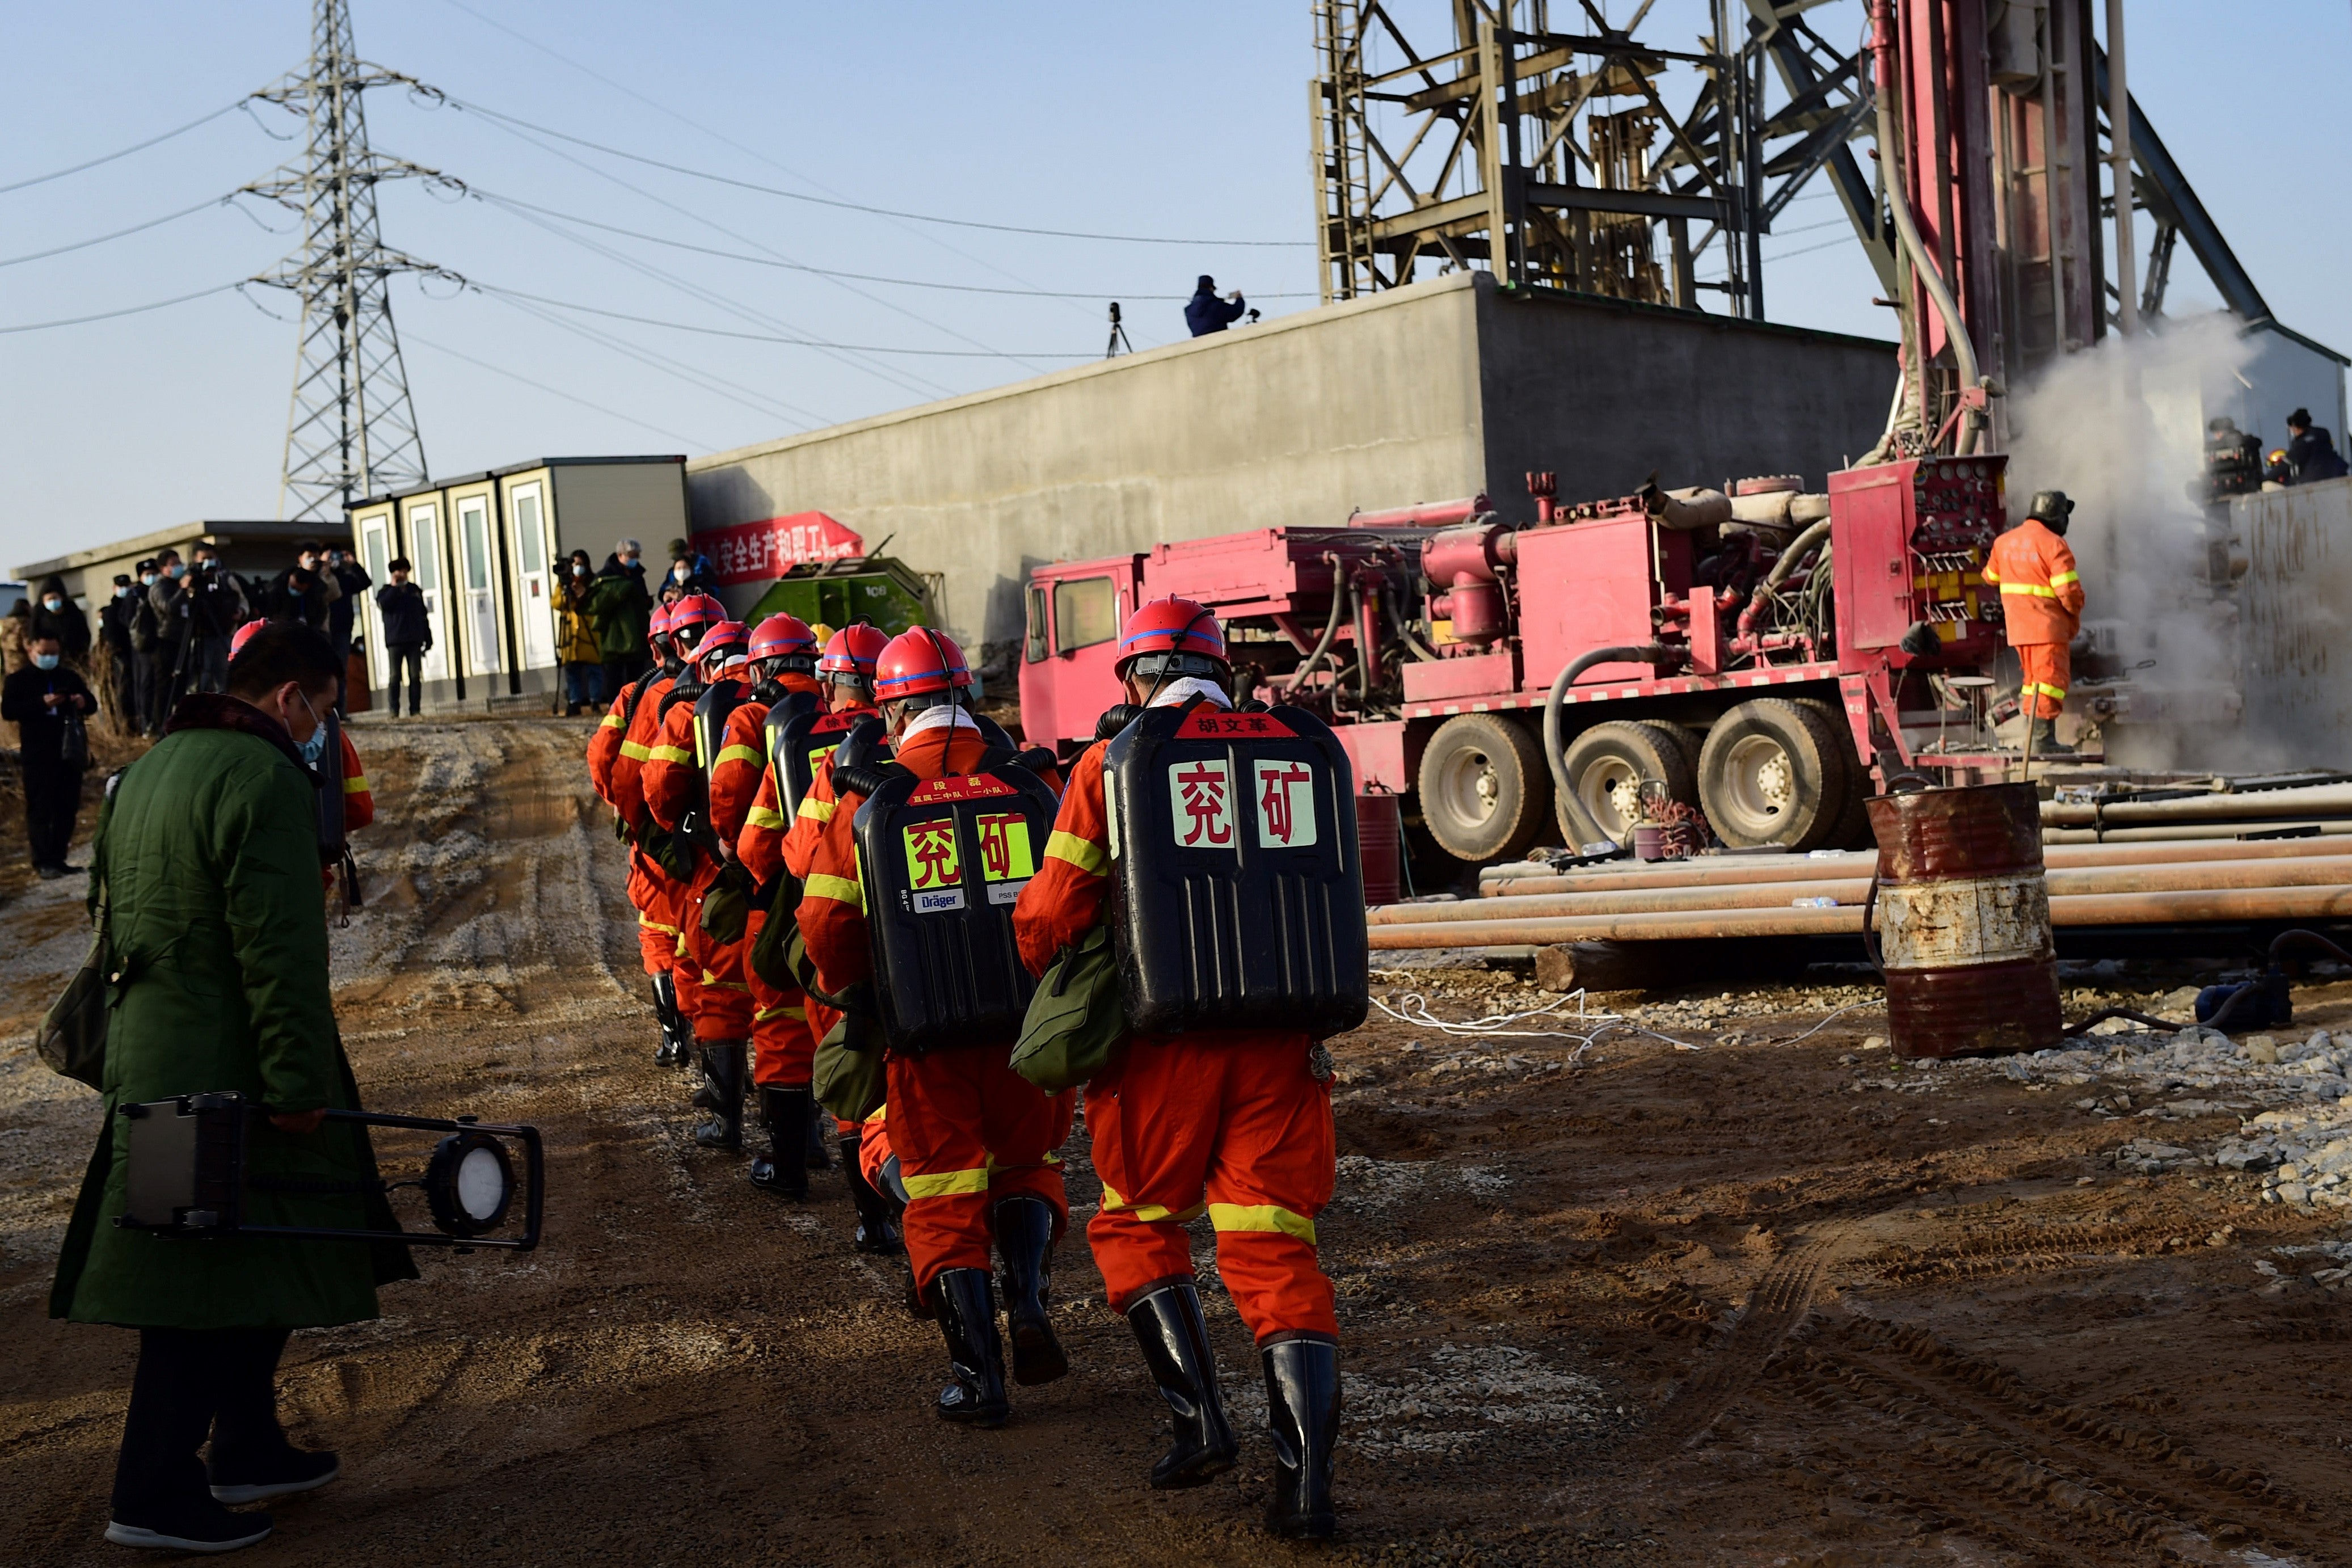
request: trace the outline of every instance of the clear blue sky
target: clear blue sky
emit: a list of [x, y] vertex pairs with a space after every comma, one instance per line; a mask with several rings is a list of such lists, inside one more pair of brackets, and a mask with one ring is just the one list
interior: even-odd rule
[[[632, 151], [748, 180], [879, 205], [1021, 226], [1201, 240], [1181, 245], [1102, 243], [908, 224], [687, 179], [557, 143], [536, 146], [483, 117], [380, 90], [367, 100], [373, 143], [495, 195], [666, 237], [884, 278], [1074, 293], [1050, 300], [836, 280], [572, 227], [600, 248], [678, 277], [698, 298], [490, 204], [396, 184], [382, 195], [387, 242], [494, 286], [670, 321], [896, 348], [1008, 351], [1029, 360], [829, 353], [551, 311], [561, 321], [689, 366], [698, 386], [498, 300], [402, 279], [394, 297], [428, 456], [437, 474], [568, 452], [712, 450], [1010, 380], [1102, 352], [1105, 300], [1121, 300], [1139, 347], [1181, 337], [1181, 298], [1205, 269], [1275, 314], [1313, 304], [1313, 250], [1210, 242], [1308, 239], [1311, 206], [1306, 112], [1313, 36], [1306, 0], [1213, 0], [1194, 5], [904, 3], [881, 8], [719, 3], [653, 8], [605, 0], [358, 0], [361, 54], [486, 107]], [[231, 292], [138, 317], [0, 338], [0, 564], [198, 518], [275, 515], [294, 331]], [[2133, 0], [2133, 87], [2283, 321], [2331, 344], [2352, 346], [2352, 310], [2338, 277], [2347, 225], [2338, 195], [2352, 13], [2343, 0], [2236, 8]], [[142, 3], [16, 10], [0, 77], [0, 185], [116, 149], [216, 108], [297, 67], [308, 47], [309, 7], [296, 0], [204, 6]], [[138, 224], [227, 192], [299, 149], [287, 116], [257, 107], [93, 171], [0, 195], [0, 260]], [[251, 200], [53, 258], [0, 267], [0, 326], [110, 310], [265, 270], [290, 243], [289, 214]], [[1769, 303], [1775, 320], [1879, 335], [1889, 331], [1868, 269], [1833, 226], [1833, 202], [1796, 205], [1767, 247]], [[1703, 5], [1663, 0], [1644, 33], [1673, 42]], [[2183, 248], [2174, 311], [2215, 302]], [[457, 354], [511, 369], [594, 407], [503, 377]], [[1831, 35], [1860, 5], [1840, 0], [1812, 16]], [[256, 303], [289, 317], [286, 296], [255, 289]], [[1398, 0], [1441, 26], [1437, 0]]]

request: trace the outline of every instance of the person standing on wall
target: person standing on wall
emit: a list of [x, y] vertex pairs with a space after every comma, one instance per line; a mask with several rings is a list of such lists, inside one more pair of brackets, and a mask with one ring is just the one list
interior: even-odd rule
[[337, 1456], [294, 1447], [278, 1421], [275, 1373], [289, 1331], [377, 1319], [377, 1286], [417, 1275], [398, 1242], [326, 1242], [232, 1236], [195, 1243], [109, 1224], [124, 1207], [129, 1121], [117, 1109], [194, 1093], [234, 1089], [265, 1109], [247, 1134], [248, 1218], [257, 1225], [385, 1231], [396, 1228], [362, 1128], [324, 1119], [327, 1109], [359, 1110], [358, 1090], [339, 1037], [329, 986], [327, 918], [319, 859], [314, 782], [343, 667], [321, 635], [280, 622], [257, 631], [229, 667], [226, 694], [193, 694], [176, 706], [163, 741], [124, 772], [102, 812], [93, 847], [93, 905], [104, 889], [111, 984], [102, 1128], [61, 1250], [48, 1308], [52, 1317], [138, 1330], [140, 1342], [105, 1535], [113, 1543], [163, 1550], [224, 1552], [268, 1536], [270, 1518], [232, 1506], [315, 1490], [341, 1475]]
[[29, 663], [0, 683], [0, 718], [18, 725], [27, 833], [32, 864], [42, 880], [53, 880], [77, 868], [67, 862], [89, 753], [84, 720], [97, 705], [82, 678], [62, 659], [60, 645], [55, 637], [35, 637], [29, 646]]
[[2335, 449], [2329, 431], [2313, 424], [2308, 409], [2298, 407], [2285, 420], [2291, 438], [2285, 452], [2285, 464], [2293, 485], [2303, 485], [2347, 476], [2348, 470], [2345, 460]]
[[387, 717], [398, 716], [404, 670], [408, 680], [408, 715], [417, 717], [421, 704], [421, 658], [432, 646], [430, 621], [423, 589], [410, 580], [411, 563], [405, 557], [394, 557], [387, 565], [389, 584], [377, 590], [376, 597], [389, 668]]
[[125, 735], [142, 731], [137, 670], [138, 659], [134, 646], [135, 618], [142, 599], [131, 575], [119, 573], [113, 579], [112, 595], [100, 611], [99, 642], [104, 650], [104, 677], [116, 726]]
[[2059, 743], [2053, 726], [2067, 693], [2071, 672], [2071, 641], [2078, 631], [2085, 598], [2074, 553], [2063, 539], [2074, 504], [2062, 490], [2045, 490], [2035, 493], [2026, 521], [1997, 538], [1981, 574], [1985, 582], [1999, 587], [2009, 644], [2017, 650], [2022, 671], [2021, 700], [2030, 720], [2028, 753], [2036, 756], [2073, 756], [2075, 748]]
[[1199, 276], [1195, 293], [1187, 303], [1184, 313], [1188, 328], [1193, 337], [1226, 331], [1233, 322], [1244, 315], [1247, 308], [1241, 290], [1233, 290], [1221, 301], [1216, 295], [1214, 279], [1210, 274]]

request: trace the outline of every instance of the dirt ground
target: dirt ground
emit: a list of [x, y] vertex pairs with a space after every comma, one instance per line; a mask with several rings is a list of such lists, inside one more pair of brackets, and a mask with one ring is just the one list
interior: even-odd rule
[[[1346, 1337], [1341, 1537], [1322, 1557], [1380, 1563], [2323, 1563], [2352, 1561], [2352, 1367], [2336, 1209], [2280, 1201], [2258, 1173], [2209, 1163], [2262, 1105], [2334, 1106], [2305, 1079], [2273, 1092], [2171, 1062], [2155, 1037], [2111, 1048], [2130, 1092], [2097, 1079], [2106, 1058], [1916, 1068], [1893, 1062], [1873, 994], [1832, 975], [1811, 987], [1648, 998], [1615, 1029], [1538, 1016], [1512, 1026], [1559, 1035], [1466, 1037], [1388, 1017], [1335, 1043], [1340, 1191], [1320, 1228]], [[1154, 1495], [1140, 1484], [1165, 1418], [1082, 1244], [1063, 1249], [1055, 1286], [1073, 1375], [1015, 1395], [1015, 1420], [995, 1434], [948, 1428], [926, 1410], [942, 1375], [937, 1331], [905, 1315], [896, 1268], [852, 1254], [840, 1173], [820, 1173], [804, 1208], [753, 1193], [739, 1162], [696, 1150], [683, 1075], [656, 1067], [617, 846], [581, 777], [584, 724], [517, 721], [358, 726], [382, 814], [363, 844], [373, 896], [334, 940], [343, 1031], [373, 1108], [536, 1122], [551, 1145], [548, 1243], [533, 1256], [425, 1257], [423, 1282], [388, 1289], [381, 1322], [295, 1336], [281, 1384], [297, 1439], [341, 1452], [345, 1479], [276, 1511], [280, 1531], [245, 1560], [269, 1563], [1285, 1563], [1305, 1553], [1257, 1532], [1269, 1468], [1254, 1357], [1199, 1240], [1213, 1332], [1245, 1449], [1239, 1471], [1198, 1491]], [[126, 1561], [100, 1539], [133, 1346], [126, 1332], [47, 1321], [47, 1277], [94, 1129], [94, 1098], [42, 1070], [23, 1042], [82, 942], [76, 885], [20, 889], [0, 916], [0, 1561], [49, 1565]], [[1443, 1021], [1555, 1005], [1510, 974], [1453, 968], [1381, 976], [1391, 1005]], [[2352, 984], [2299, 992], [2296, 1030], [2352, 1026]], [[1097, 1198], [1082, 1130], [1066, 1155], [1078, 1215]], [[2116, 988], [2159, 994], [2187, 976], [2150, 973]]]

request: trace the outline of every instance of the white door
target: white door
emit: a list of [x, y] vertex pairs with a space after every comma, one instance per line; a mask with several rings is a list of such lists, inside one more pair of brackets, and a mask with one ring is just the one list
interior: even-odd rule
[[463, 559], [467, 668], [469, 674], [490, 675], [501, 670], [494, 564], [491, 559], [492, 542], [487, 521], [487, 498], [476, 497], [458, 501], [459, 545]]
[[517, 564], [521, 667], [526, 669], [552, 668], [555, 664], [554, 580], [548, 571], [549, 550], [539, 483], [518, 487], [511, 494], [515, 554]]
[[391, 555], [388, 515], [380, 515], [362, 524], [361, 542], [362, 565], [374, 586], [365, 591], [360, 623], [366, 641], [371, 685], [381, 692], [389, 680], [389, 658], [383, 644], [381, 621], [374, 601], [375, 589], [389, 584], [388, 564]]
[[449, 679], [449, 618], [440, 556], [436, 506], [426, 504], [412, 508], [407, 514], [407, 533], [414, 573], [413, 578], [424, 595], [432, 644], [420, 661], [424, 679], [434, 682]]

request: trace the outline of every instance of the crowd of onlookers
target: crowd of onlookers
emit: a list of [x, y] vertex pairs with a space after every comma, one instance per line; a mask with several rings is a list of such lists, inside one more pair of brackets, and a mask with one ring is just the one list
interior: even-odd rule
[[565, 712], [572, 715], [602, 710], [625, 684], [650, 668], [646, 629], [652, 607], [692, 593], [715, 592], [716, 579], [709, 559], [682, 539], [670, 541], [671, 568], [658, 583], [649, 582], [638, 541], [623, 538], [598, 568], [586, 550], [574, 550], [563, 566], [563, 580], [557, 599], [558, 657], [563, 670]]

